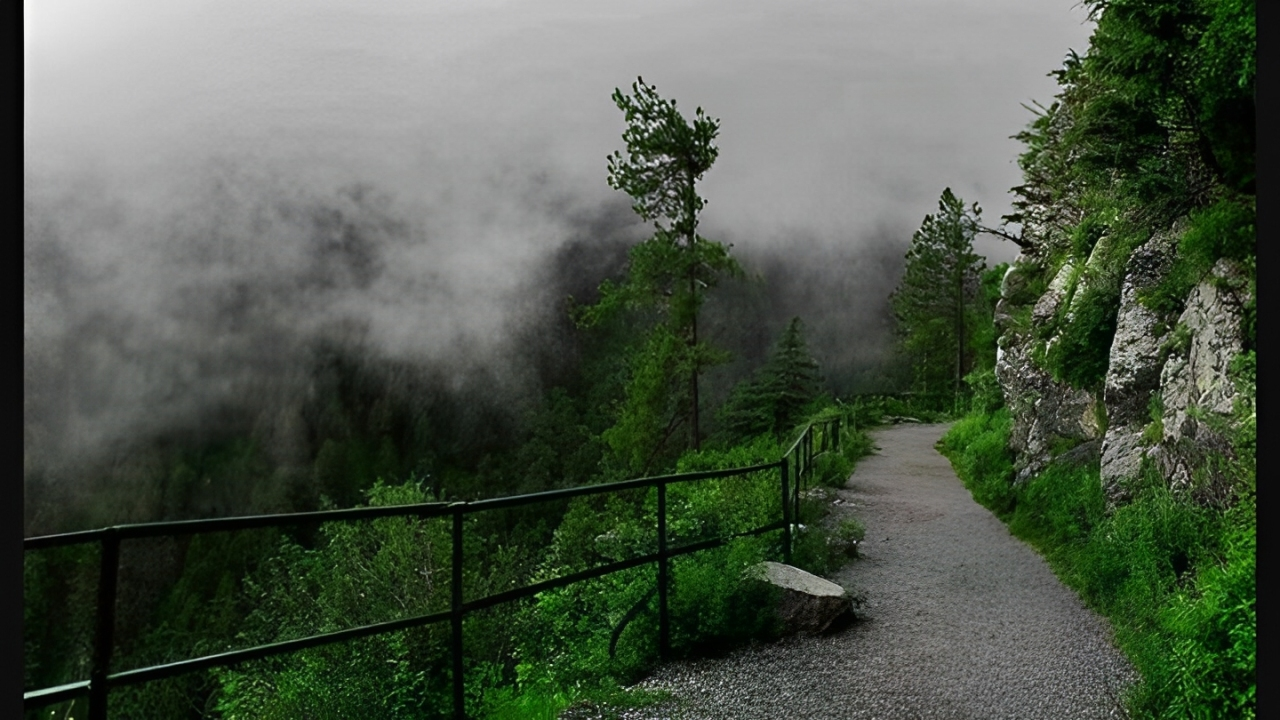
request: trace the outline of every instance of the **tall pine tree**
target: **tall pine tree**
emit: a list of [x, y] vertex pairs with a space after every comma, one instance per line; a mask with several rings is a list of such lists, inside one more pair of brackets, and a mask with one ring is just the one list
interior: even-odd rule
[[748, 381], [737, 385], [721, 413], [721, 420], [731, 437], [739, 439], [770, 432], [779, 438], [802, 420], [804, 411], [820, 394], [822, 381], [818, 364], [809, 353], [804, 337], [804, 328], [799, 316], [790, 321], [767, 363]]
[[719, 120], [707, 117], [699, 107], [691, 124], [677, 110], [675, 101], [661, 98], [654, 87], [637, 78], [631, 97], [616, 89], [612, 99], [625, 116], [627, 127], [623, 134], [628, 153], [616, 152], [608, 158], [609, 184], [631, 196], [633, 209], [643, 220], [652, 222], [656, 233], [631, 249], [626, 278], [620, 283], [603, 283], [599, 302], [582, 314], [588, 325], [623, 313], [635, 324], [642, 341], [632, 355], [626, 389], [617, 424], [603, 435], [626, 473], [647, 472], [661, 455], [674, 456], [682, 448], [673, 439], [682, 425], [687, 427], [688, 447], [698, 448], [701, 440], [699, 378], [704, 369], [727, 358], [699, 338], [698, 315], [706, 293], [722, 275], [741, 273], [727, 246], [698, 235], [699, 213], [707, 202], [697, 194], [696, 184], [716, 161]]
[[954, 402], [958, 403], [964, 377], [972, 362], [974, 313], [980, 301], [980, 279], [986, 263], [973, 250], [973, 238], [979, 231], [980, 209], [976, 203], [969, 208], [948, 188], [941, 194], [937, 215], [926, 215], [921, 226], [914, 234], [907, 254], [904, 275], [891, 300], [898, 326], [902, 349], [914, 367], [914, 390], [923, 393], [938, 393], [951, 386]]

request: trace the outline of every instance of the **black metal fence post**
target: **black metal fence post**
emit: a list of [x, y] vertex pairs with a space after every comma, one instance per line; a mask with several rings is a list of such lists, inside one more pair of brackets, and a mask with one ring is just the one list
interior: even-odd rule
[[103, 720], [107, 717], [108, 693], [107, 677], [113, 650], [120, 539], [114, 528], [108, 528], [101, 542], [100, 570], [95, 635], [89, 691], [89, 720]]
[[451, 646], [453, 677], [452, 687], [453, 691], [454, 717], [458, 720], [465, 720], [465, 682], [463, 664], [463, 596], [462, 588], [463, 578], [463, 513], [464, 503], [458, 503], [452, 507], [452, 577], [451, 600]]
[[666, 525], [666, 482], [659, 482], [657, 486], [658, 558], [657, 586], [659, 602], [659, 648], [660, 658], [665, 661], [668, 657], [670, 645], [668, 603], [668, 567]]

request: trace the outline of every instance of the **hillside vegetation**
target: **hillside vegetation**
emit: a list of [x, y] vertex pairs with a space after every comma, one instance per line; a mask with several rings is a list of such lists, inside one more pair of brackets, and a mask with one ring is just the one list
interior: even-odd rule
[[[637, 81], [634, 96], [614, 95], [628, 122], [628, 150], [658, 163], [610, 160], [610, 182], [631, 194], [640, 216], [659, 221], [656, 235], [632, 247], [625, 263], [570, 304], [560, 332], [571, 352], [543, 375], [549, 388], [518, 419], [483, 392], [484, 377], [454, 387], [421, 367], [372, 358], [341, 342], [316, 346], [306, 403], [271, 413], [298, 421], [285, 433], [271, 420], [247, 428], [229, 421], [215, 437], [167, 437], [104, 476], [148, 492], [131, 500], [104, 492], [102, 506], [81, 517], [53, 513], [47, 497], [30, 500], [46, 514], [32, 524], [57, 531], [142, 517], [156, 487], [160, 517], [215, 516], [243, 508], [281, 512], [480, 499], [684, 472], [737, 468], [777, 462], [809, 423], [841, 419], [840, 449], [817, 456], [812, 482], [840, 486], [871, 445], [862, 429], [893, 401], [842, 404], [830, 398], [798, 317], [787, 324], [768, 356], [718, 396], [698, 389], [708, 370], [724, 364], [729, 354], [705, 339], [726, 322], [701, 307], [720, 277], [742, 275], [727, 247], [697, 235], [695, 179], [714, 161], [716, 122], [699, 111], [692, 126], [650, 86]], [[454, 590], [449, 519], [393, 518], [123, 542], [113, 672], [446, 610]], [[574, 702], [645, 702], [621, 689], [659, 661], [654, 566], [648, 564], [467, 614], [464, 624], [466, 711], [470, 717], [552, 717]], [[446, 622], [112, 690], [109, 714], [121, 717], [322, 718], [452, 716], [450, 625]], [[469, 600], [656, 552], [657, 492], [651, 486], [466, 515], [462, 592]], [[768, 591], [739, 581], [746, 566], [783, 555], [782, 533], [775, 531], [671, 560], [671, 651], [675, 657], [707, 653], [777, 634]], [[98, 548], [91, 545], [27, 552], [24, 558], [24, 689], [84, 680], [89, 672], [98, 576]], [[752, 530], [782, 519], [779, 473], [775, 469], [735, 477], [671, 484], [666, 495], [669, 541], [676, 546]], [[794, 520], [793, 565], [827, 574], [848, 559], [849, 542], [861, 538], [855, 520], [832, 526], [825, 496], [805, 495]], [[28, 712], [28, 717], [79, 716], [85, 702]], [[220, 493], [225, 501], [212, 507], [197, 504]], [[647, 136], [656, 122], [669, 132]]]
[[969, 376], [974, 408], [941, 442], [972, 494], [1039, 550], [1089, 605], [1112, 619], [1118, 641], [1143, 677], [1125, 702], [1132, 717], [1160, 718], [1246, 718], [1256, 716], [1256, 270], [1254, 164], [1254, 2], [1248, 1], [1129, 0], [1087, 3], [1098, 23], [1089, 48], [1054, 73], [1062, 90], [1019, 137], [1027, 148], [1019, 159], [1024, 175], [1009, 222], [1019, 224], [1021, 254], [1003, 275], [993, 321], [999, 333], [997, 359]]

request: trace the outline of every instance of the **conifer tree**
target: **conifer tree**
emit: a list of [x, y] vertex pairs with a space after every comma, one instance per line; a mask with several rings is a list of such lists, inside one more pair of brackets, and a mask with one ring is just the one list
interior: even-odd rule
[[979, 300], [980, 277], [986, 263], [973, 251], [972, 240], [979, 230], [980, 209], [976, 203], [969, 208], [947, 188], [941, 195], [938, 214], [926, 216], [921, 226], [914, 234], [907, 254], [903, 278], [891, 298], [903, 350], [915, 367], [915, 390], [927, 393], [941, 391], [950, 380], [955, 401], [959, 400], [963, 379], [971, 362], [973, 313]]
[[[617, 454], [629, 456], [629, 471], [645, 471], [682, 423], [688, 426], [689, 447], [700, 447], [699, 377], [705, 368], [727, 358], [698, 338], [698, 314], [706, 293], [721, 275], [741, 272], [726, 245], [706, 239], [697, 233], [699, 214], [707, 202], [697, 194], [696, 184], [715, 162], [719, 150], [714, 143], [720, 123], [697, 108], [692, 124], [684, 119], [673, 100], [665, 100], [639, 77], [630, 97], [615, 89], [613, 100], [625, 116], [627, 127], [623, 134], [628, 154], [616, 152], [608, 158], [609, 185], [630, 195], [634, 212], [654, 225], [655, 234], [631, 249], [625, 281], [602, 284], [600, 301], [582, 314], [587, 325], [626, 310], [632, 317], [657, 319], [643, 331], [643, 340], [632, 359], [626, 393], [617, 424], [604, 437]], [[680, 376], [682, 383], [670, 382]]]
[[773, 351], [767, 363], [748, 381], [737, 386], [721, 414], [722, 421], [732, 436], [746, 438], [766, 432], [779, 436], [794, 427], [802, 418], [804, 409], [820, 395], [821, 381], [818, 364], [809, 353], [804, 337], [804, 325], [798, 316], [791, 320]]

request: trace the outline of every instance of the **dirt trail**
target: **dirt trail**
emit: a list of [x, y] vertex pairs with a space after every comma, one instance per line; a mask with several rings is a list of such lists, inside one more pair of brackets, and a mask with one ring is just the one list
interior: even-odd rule
[[839, 496], [846, 502], [835, 509], [858, 517], [868, 529], [861, 556], [831, 578], [868, 599], [859, 621], [825, 637], [796, 637], [743, 649], [727, 657], [666, 665], [642, 685], [670, 689], [680, 700], [679, 704], [626, 714], [633, 718], [896, 718], [1049, 719], [1122, 717], [1116, 700], [1135, 676], [1129, 664], [1111, 642], [1109, 625], [1080, 602], [1032, 549], [1009, 534], [1004, 524], [972, 500], [946, 460], [934, 448], [946, 425], [899, 425], [873, 432], [878, 454], [863, 459]]

